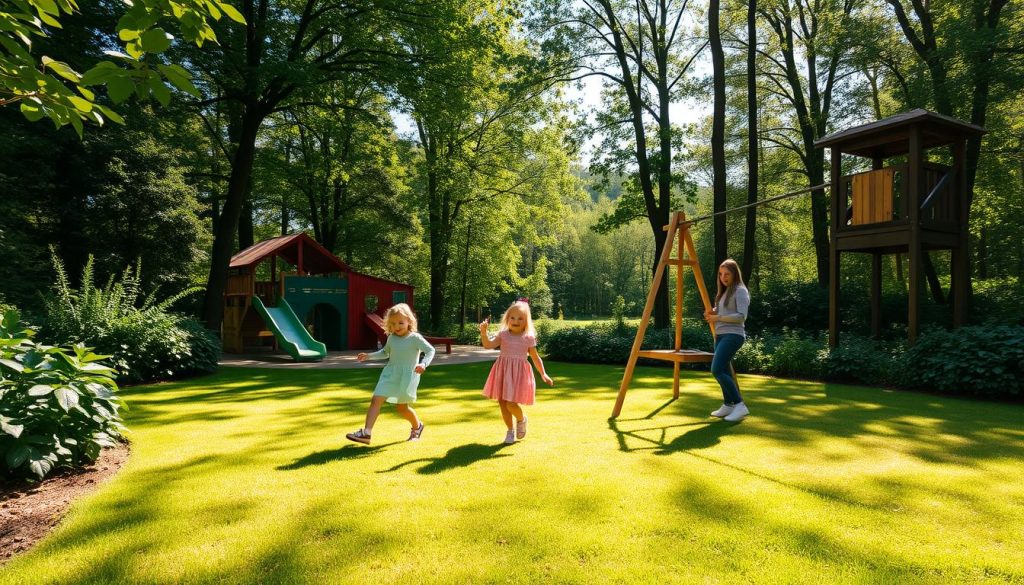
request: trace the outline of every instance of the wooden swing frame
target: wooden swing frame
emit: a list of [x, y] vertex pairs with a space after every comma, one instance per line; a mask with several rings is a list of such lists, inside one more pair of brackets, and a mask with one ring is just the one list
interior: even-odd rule
[[[683, 270], [687, 265], [691, 268], [705, 311], [711, 311], [713, 306], [710, 300], [689, 229], [694, 222], [686, 219], [685, 212], [672, 212], [669, 224], [664, 229], [668, 232], [650, 288], [644, 309], [623, 377], [611, 418], [616, 418], [620, 415], [626, 393], [632, 380], [637, 360], [643, 358], [673, 362], [673, 400], [678, 399], [681, 363], [710, 363], [715, 354], [704, 351], [682, 348], [683, 280]], [[676, 267], [675, 322], [674, 350], [645, 350], [641, 348], [662, 279], [669, 265]], [[708, 322], [713, 338], [715, 338], [715, 323]], [[735, 370], [730, 362], [731, 377], [736, 380]], [[673, 247], [677, 250], [676, 256], [672, 257]]]

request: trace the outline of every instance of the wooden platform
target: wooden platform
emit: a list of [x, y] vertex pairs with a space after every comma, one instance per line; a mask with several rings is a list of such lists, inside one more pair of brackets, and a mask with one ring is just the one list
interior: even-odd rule
[[665, 350], [640, 350], [637, 354], [638, 358], [643, 358], [660, 360], [681, 363], [708, 363], [713, 360], [714, 354], [700, 350], [688, 349], [680, 349], [678, 350], [669, 349]]

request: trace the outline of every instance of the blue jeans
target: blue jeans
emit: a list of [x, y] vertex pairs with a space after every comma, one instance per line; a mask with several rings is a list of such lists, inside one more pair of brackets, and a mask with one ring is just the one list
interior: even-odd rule
[[730, 363], [733, 358], [746, 339], [740, 334], [723, 334], [717, 336], [711, 368], [712, 373], [722, 388], [724, 404], [732, 406], [743, 401], [737, 385], [731, 374]]

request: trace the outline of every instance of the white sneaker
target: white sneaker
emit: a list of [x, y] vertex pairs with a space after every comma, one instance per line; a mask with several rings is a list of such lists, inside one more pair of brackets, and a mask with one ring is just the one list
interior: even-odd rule
[[720, 408], [710, 413], [711, 416], [716, 417], [722, 418], [728, 415], [733, 412], [735, 406], [731, 406], [723, 404]]
[[732, 412], [722, 419], [729, 422], [737, 422], [743, 420], [749, 413], [749, 409], [741, 402], [733, 406]]
[[504, 440], [504, 444], [514, 444], [516, 441], [516, 436], [515, 431], [511, 429], [507, 431], [506, 436]]

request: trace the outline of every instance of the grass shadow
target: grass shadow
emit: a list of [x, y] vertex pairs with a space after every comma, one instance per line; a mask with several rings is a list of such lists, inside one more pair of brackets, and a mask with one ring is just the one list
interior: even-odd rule
[[488, 459], [512, 456], [508, 454], [499, 454], [500, 451], [509, 445], [503, 444], [486, 445], [478, 443], [471, 443], [452, 448], [444, 456], [433, 458], [423, 458], [415, 459], [401, 463], [378, 473], [385, 473], [395, 471], [403, 467], [420, 462], [427, 462], [424, 466], [417, 469], [417, 473], [428, 475], [440, 473], [447, 470], [469, 466], [476, 462]]
[[294, 470], [317, 465], [323, 465], [331, 462], [363, 458], [371, 455], [388, 447], [400, 443], [396, 440], [395, 442], [374, 446], [361, 447], [356, 445], [348, 445], [335, 449], [315, 452], [300, 458], [289, 464], [278, 466], [276, 470]]

